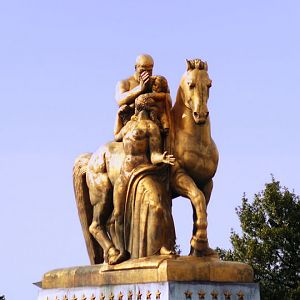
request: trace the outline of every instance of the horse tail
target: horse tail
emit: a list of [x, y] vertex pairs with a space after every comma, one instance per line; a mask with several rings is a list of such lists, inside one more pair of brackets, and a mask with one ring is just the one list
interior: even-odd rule
[[92, 155], [91, 153], [85, 153], [77, 157], [73, 169], [73, 184], [76, 202], [78, 213], [84, 236], [88, 253], [90, 260], [91, 264], [103, 263], [103, 250], [92, 237], [89, 231], [89, 227], [92, 222], [93, 216], [93, 208], [90, 201], [89, 192], [88, 187], [86, 181], [86, 177], [87, 167], [89, 162]]

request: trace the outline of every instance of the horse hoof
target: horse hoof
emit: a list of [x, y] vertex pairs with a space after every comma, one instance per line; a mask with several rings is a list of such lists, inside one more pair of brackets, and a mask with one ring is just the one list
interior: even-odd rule
[[109, 258], [109, 264], [112, 265], [118, 264], [127, 260], [130, 258], [130, 254], [126, 251], [125, 252], [121, 252], [119, 255], [112, 257], [111, 258], [110, 260]]
[[194, 237], [193, 236], [190, 243], [191, 245], [191, 247], [199, 251], [202, 251], [208, 248], [209, 247], [208, 244], [208, 240], [206, 239], [198, 239]]
[[108, 250], [107, 255], [107, 261], [109, 265], [114, 264], [114, 263], [120, 254], [120, 251], [115, 248], [116, 247], [112, 247]]
[[209, 257], [219, 259], [219, 257], [218, 253], [214, 250], [212, 248], [208, 247], [207, 248], [202, 250], [198, 250], [192, 247], [191, 248], [189, 256], [202, 257]]
[[174, 255], [177, 253], [174, 251], [170, 250], [163, 246], [164, 247], [161, 247], [159, 254], [162, 255]]

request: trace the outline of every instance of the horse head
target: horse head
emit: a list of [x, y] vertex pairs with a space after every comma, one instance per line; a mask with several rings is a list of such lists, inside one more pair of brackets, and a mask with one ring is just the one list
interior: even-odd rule
[[185, 106], [190, 109], [193, 117], [196, 124], [205, 124], [209, 115], [209, 111], [207, 106], [207, 102], [209, 97], [209, 89], [212, 83], [208, 75], [208, 67], [207, 63], [202, 61], [199, 59], [195, 59], [193, 60], [186, 60], [187, 64], [187, 70], [184, 75], [182, 79], [181, 84], [182, 98]]

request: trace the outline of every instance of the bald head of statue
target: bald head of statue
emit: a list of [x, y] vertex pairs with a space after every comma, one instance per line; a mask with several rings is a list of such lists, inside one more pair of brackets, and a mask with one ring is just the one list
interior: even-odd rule
[[148, 76], [152, 76], [152, 74], [154, 63], [153, 59], [150, 55], [146, 54], [142, 54], [138, 56], [137, 56], [135, 64], [135, 69], [137, 77], [138, 77], [144, 72], [146, 72], [150, 75]]

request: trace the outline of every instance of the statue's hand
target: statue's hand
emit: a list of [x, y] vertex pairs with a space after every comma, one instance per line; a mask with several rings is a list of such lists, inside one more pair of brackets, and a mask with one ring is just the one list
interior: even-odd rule
[[125, 104], [123, 105], [119, 108], [118, 114], [120, 115], [127, 110], [127, 106], [129, 106]]
[[166, 150], [163, 154], [162, 158], [162, 162], [167, 164], [174, 165], [176, 159], [175, 158], [171, 153], [171, 155], [167, 154], [167, 152]]
[[140, 77], [140, 81], [141, 91], [145, 91], [148, 86], [150, 82], [150, 76], [148, 72], [145, 71], [141, 73]]

